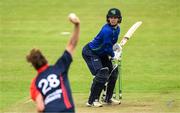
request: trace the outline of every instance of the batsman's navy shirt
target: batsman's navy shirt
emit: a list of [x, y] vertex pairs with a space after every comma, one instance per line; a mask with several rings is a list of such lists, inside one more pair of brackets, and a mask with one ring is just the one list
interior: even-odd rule
[[117, 42], [119, 33], [120, 33], [120, 28], [119, 26], [115, 27], [113, 27], [109, 24], [105, 24], [102, 28], [101, 30], [95, 38], [88, 44], [91, 50], [95, 52], [96, 54], [101, 56], [106, 55], [110, 55], [108, 56], [114, 57], [113, 45]]
[[69, 52], [67, 51], [65, 51], [63, 55], [59, 58], [55, 64], [55, 65], [50, 66], [46, 65], [42, 67], [38, 70], [38, 74], [33, 80], [31, 84], [30, 93], [31, 91], [31, 97], [34, 101], [39, 93], [43, 96], [45, 107], [44, 112], [74, 112], [74, 106], [73, 99], [71, 94], [71, 90], [67, 74], [68, 74], [69, 67], [72, 61], [72, 58]]

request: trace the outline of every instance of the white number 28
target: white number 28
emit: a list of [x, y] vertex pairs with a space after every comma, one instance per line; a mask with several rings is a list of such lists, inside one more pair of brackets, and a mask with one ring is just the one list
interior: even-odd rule
[[39, 84], [38, 85], [39, 88], [42, 88], [42, 91], [44, 95], [53, 88], [55, 88], [59, 86], [60, 82], [57, 78], [57, 75], [53, 74], [49, 74], [51, 75], [48, 75], [47, 79], [44, 79], [40, 80]]

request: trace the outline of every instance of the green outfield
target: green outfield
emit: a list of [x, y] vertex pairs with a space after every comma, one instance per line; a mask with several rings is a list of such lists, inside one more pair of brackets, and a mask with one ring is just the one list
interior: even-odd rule
[[[49, 60], [49, 64], [53, 64], [62, 53], [64, 50], [70, 35], [62, 35], [61, 32], [71, 32], [74, 26], [68, 21], [67, 16], [69, 13], [74, 12], [78, 15], [81, 21], [81, 29], [80, 42], [79, 42], [74, 55], [73, 62], [69, 71], [69, 75], [77, 112], [139, 112], [180, 112], [180, 21], [180, 2], [177, 0], [90, 0], [19, 0], [1, 0], [0, 3], [0, 112], [35, 112], [35, 105], [29, 100], [29, 87], [31, 80], [36, 74], [32, 66], [27, 63], [25, 57], [32, 47], [40, 48], [45, 55]], [[122, 104], [118, 106], [106, 106], [102, 108], [89, 108], [85, 107], [92, 79], [92, 77], [81, 55], [82, 47], [96, 35], [106, 20], [105, 18], [108, 8], [116, 7], [121, 9], [123, 20], [121, 24], [121, 29], [120, 40], [131, 25], [140, 20], [143, 22], [142, 26], [136, 31], [132, 38], [123, 49], [122, 68], [122, 79], [123, 97]]]

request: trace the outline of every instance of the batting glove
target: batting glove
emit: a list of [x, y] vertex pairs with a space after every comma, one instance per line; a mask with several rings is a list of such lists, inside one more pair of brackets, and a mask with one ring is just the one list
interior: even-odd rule
[[120, 44], [116, 43], [113, 47], [114, 52], [115, 56], [112, 58], [116, 60], [121, 60], [122, 50], [122, 46], [121, 48]]
[[113, 51], [121, 51], [122, 49], [121, 45], [117, 43], [113, 45]]

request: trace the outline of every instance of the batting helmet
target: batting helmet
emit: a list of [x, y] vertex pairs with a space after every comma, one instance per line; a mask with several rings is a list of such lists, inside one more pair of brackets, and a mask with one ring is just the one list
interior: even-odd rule
[[118, 23], [121, 23], [122, 19], [121, 12], [119, 9], [115, 8], [111, 8], [108, 12], [106, 16], [107, 23], [108, 22], [109, 22], [108, 18], [111, 17], [117, 17], [119, 19]]

